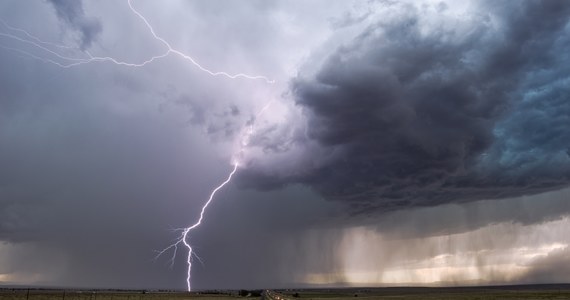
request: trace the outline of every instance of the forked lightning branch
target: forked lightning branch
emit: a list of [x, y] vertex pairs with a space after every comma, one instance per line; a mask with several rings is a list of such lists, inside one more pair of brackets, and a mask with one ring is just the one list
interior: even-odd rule
[[[13, 52], [21, 56], [37, 60], [64, 68], [71, 68], [93, 63], [111, 63], [119, 66], [130, 67], [142, 67], [171, 55], [175, 55], [183, 59], [210, 76], [220, 76], [232, 79], [261, 80], [268, 84], [275, 83], [267, 77], [242, 73], [233, 74], [223, 71], [214, 71], [200, 64], [191, 56], [172, 47], [170, 43], [158, 35], [150, 23], [133, 5], [131, 0], [127, 0], [128, 7], [143, 23], [155, 40], [164, 46], [164, 52], [151, 56], [141, 62], [122, 61], [110, 56], [93, 56], [89, 51], [85, 51], [75, 47], [48, 42], [21, 28], [15, 27], [0, 19], [0, 37], [13, 40], [26, 45], [35, 49], [33, 53], [22, 48], [12, 47], [0, 44], [0, 48]], [[237, 153], [234, 153], [232, 160], [232, 169], [225, 180], [213, 189], [208, 199], [201, 208], [197, 221], [190, 226], [178, 229], [180, 235], [173, 244], [158, 252], [157, 257], [162, 255], [169, 251], [172, 253], [171, 264], [174, 263], [179, 246], [184, 246], [187, 250], [187, 275], [186, 280], [188, 292], [191, 290], [191, 271], [193, 255], [192, 247], [188, 240], [190, 232], [200, 226], [205, 216], [206, 209], [213, 200], [217, 192], [230, 182], [240, 166], [240, 160], [254, 132], [254, 125], [252, 121], [243, 131], [239, 143], [240, 147]], [[272, 102], [268, 102], [255, 116], [257, 118], [265, 112]], [[69, 56], [71, 51], [77, 56]]]

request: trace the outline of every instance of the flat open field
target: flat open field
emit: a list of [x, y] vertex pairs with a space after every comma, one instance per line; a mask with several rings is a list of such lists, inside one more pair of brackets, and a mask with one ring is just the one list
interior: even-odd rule
[[171, 300], [181, 300], [185, 299], [204, 300], [236, 300], [243, 297], [238, 297], [234, 291], [234, 296], [220, 294], [207, 294], [180, 292], [148, 292], [144, 293], [141, 291], [95, 291], [55, 290], [39, 290], [31, 289], [29, 292], [24, 289], [5, 289], [0, 291], [0, 300]]
[[[273, 300], [279, 298], [279, 300], [354, 300], [358, 299], [367, 300], [383, 299], [414, 300], [425, 299], [429, 300], [442, 299], [448, 300], [455, 299], [461, 300], [522, 299], [570, 299], [570, 285], [528, 285], [526, 286], [473, 287], [435, 288], [416, 287], [380, 288], [315, 289], [285, 290], [277, 290], [272, 292], [270, 297], [262, 297], [266, 300]], [[259, 297], [239, 297], [237, 291], [222, 292], [218, 294], [173, 292], [113, 291], [46, 290], [32, 289], [28, 290], [24, 289], [0, 289], [0, 300], [144, 300], [180, 300], [184, 299], [201, 300], [234, 300], [259, 299]]]
[[530, 285], [526, 286], [477, 287], [430, 288], [420, 287], [385, 288], [335, 289], [282, 290], [277, 292], [287, 299], [312, 300], [355, 300], [359, 299], [366, 300], [381, 299], [418, 300], [423, 299], [430, 300], [441, 299], [450, 300], [454, 299], [463, 300], [519, 299], [570, 299], [570, 285]]

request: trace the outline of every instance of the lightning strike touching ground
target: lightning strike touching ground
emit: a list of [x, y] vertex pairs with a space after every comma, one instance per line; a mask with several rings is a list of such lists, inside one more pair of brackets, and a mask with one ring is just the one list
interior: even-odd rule
[[213, 200], [217, 192], [230, 182], [233, 176], [237, 171], [240, 164], [241, 155], [242, 155], [251, 138], [254, 133], [254, 128], [255, 120], [258, 118], [267, 110], [274, 100], [272, 100], [265, 104], [262, 108], [255, 116], [255, 118], [249, 122], [242, 134], [240, 142], [240, 148], [233, 159], [233, 168], [226, 179], [212, 191], [208, 199], [201, 209], [200, 215], [196, 223], [186, 228], [180, 228], [175, 231], [181, 231], [179, 238], [172, 244], [160, 251], [157, 251], [156, 259], [168, 251], [172, 249], [172, 255], [170, 259], [170, 265], [173, 266], [177, 253], [179, 244], [183, 244], [188, 249], [187, 262], [188, 267], [187, 270], [187, 276], [186, 280], [187, 286], [187, 290], [191, 292], [191, 275], [192, 259], [193, 255], [197, 257], [193, 251], [191, 246], [188, 242], [188, 234], [194, 229], [201, 225], [206, 209]]
[[228, 183], [230, 182], [232, 177], [236, 172], [238, 168], [238, 164], [237, 161], [234, 165], [233, 169], [228, 176], [226, 180], [212, 191], [209, 198], [205, 204], [201, 209], [200, 216], [197, 222], [183, 231], [182, 239], [181, 240], [188, 249], [187, 263], [188, 265], [186, 283], [187, 281], [187, 287], [188, 291], [191, 291], [191, 276], [192, 258], [192, 254], [193, 254], [191, 245], [187, 242], [188, 233], [193, 229], [199, 226], [203, 219], [205, 211], [208, 206], [212, 201], [216, 193]]
[[171, 266], [173, 266], [179, 245], [182, 244], [188, 249], [187, 262], [188, 267], [187, 270], [187, 276], [186, 280], [187, 286], [188, 291], [191, 291], [191, 278], [192, 256], [195, 255], [192, 250], [192, 248], [188, 241], [188, 235], [190, 231], [198, 227], [202, 222], [206, 210], [209, 205], [213, 200], [216, 193], [231, 181], [232, 177], [237, 171], [239, 164], [236, 162], [234, 162], [232, 171], [229, 174], [225, 181], [224, 181], [213, 190], [205, 204], [202, 206], [199, 218], [196, 223], [186, 228], [180, 228], [175, 230], [179, 231], [183, 231], [179, 237], [176, 242], [167, 247], [161, 251], [158, 251], [155, 258], [157, 258], [164, 254], [167, 251], [171, 249], [173, 250], [173, 254], [170, 260]]
[[[119, 66], [134, 67], [142, 67], [157, 60], [174, 54], [189, 62], [200, 70], [212, 76], [222, 76], [231, 79], [262, 80], [271, 85], [276, 82], [264, 76], [241, 73], [233, 74], [223, 71], [213, 71], [201, 65], [192, 57], [172, 47], [166, 40], [159, 36], [145, 17], [133, 7], [131, 0], [127, 0], [129, 8], [145, 25], [154, 38], [166, 47], [165, 52], [152, 56], [139, 63], [121, 61], [109, 56], [94, 56], [88, 51], [84, 51], [76, 47], [58, 44], [45, 41], [23, 29], [12, 26], [0, 19], [1, 30], [0, 36], [30, 46], [45, 56], [24, 50], [0, 44], [0, 48], [17, 53], [25, 57], [52, 64], [62, 68], [69, 68], [97, 62], [110, 62]], [[262, 115], [271, 104], [273, 100], [265, 105], [246, 126], [242, 133], [239, 150], [232, 159], [232, 169], [225, 180], [212, 191], [206, 203], [202, 206], [198, 220], [190, 227], [174, 229], [181, 233], [174, 243], [162, 250], [157, 252], [155, 259], [166, 253], [167, 251], [172, 250], [170, 261], [172, 267], [178, 251], [178, 246], [183, 245], [188, 249], [187, 262], [188, 267], [186, 281], [188, 291], [191, 291], [191, 269], [193, 256], [197, 257], [188, 241], [188, 236], [191, 231], [201, 225], [207, 208], [214, 198], [217, 192], [230, 182], [240, 165], [240, 159], [254, 132], [254, 125], [255, 119]], [[69, 56], [66, 52], [74, 52], [74, 56]]]

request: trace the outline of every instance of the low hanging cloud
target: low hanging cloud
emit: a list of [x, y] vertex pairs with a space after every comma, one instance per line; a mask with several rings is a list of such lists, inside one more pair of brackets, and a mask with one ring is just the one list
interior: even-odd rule
[[541, 283], [564, 282], [570, 281], [570, 271], [566, 268], [561, 267], [570, 263], [570, 250], [567, 246], [552, 252], [545, 256], [539, 257], [529, 264], [529, 271], [521, 276], [519, 280], [520, 282], [529, 283]]
[[[320, 163], [304, 164], [293, 171], [269, 172], [254, 160], [240, 178], [242, 185], [265, 188], [294, 183], [303, 183], [311, 186], [326, 198], [348, 202], [357, 210], [377, 209], [382, 211], [447, 203], [511, 197], [559, 189], [570, 184], [570, 160], [567, 142], [570, 138], [568, 92], [570, 88], [570, 72], [567, 54], [570, 50], [568, 18], [570, 3], [562, 1], [526, 1], [519, 3], [482, 3], [468, 14], [458, 14], [443, 4], [435, 6], [396, 4], [385, 7], [383, 18], [367, 27], [355, 38], [331, 51], [316, 71], [302, 72], [291, 82], [291, 95], [307, 119], [307, 130], [295, 140], [296, 146], [305, 151], [304, 156]], [[281, 139], [275, 139], [274, 144], [286, 143]], [[266, 150], [275, 147], [260, 143]]]
[[70, 0], [48, 0], [53, 6], [59, 19], [66, 24], [79, 33], [80, 46], [82, 50], [90, 47], [93, 42], [97, 39], [102, 30], [102, 24], [96, 19], [87, 17], [85, 14], [82, 1]]

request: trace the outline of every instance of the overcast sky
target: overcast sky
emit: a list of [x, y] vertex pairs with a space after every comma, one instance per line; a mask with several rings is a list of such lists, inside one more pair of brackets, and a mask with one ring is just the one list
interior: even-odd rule
[[180, 229], [194, 224], [211, 191], [227, 178], [236, 162], [240, 164], [234, 177], [214, 198], [200, 227], [192, 231], [188, 238], [200, 260], [193, 259], [192, 281], [194, 289], [317, 286], [447, 285], [570, 282], [570, 260], [570, 55], [570, 2], [564, 0], [503, 2], [485, 1], [159, 1], [8, 0], [0, 2], [0, 284], [125, 288], [186, 288], [186, 249], [180, 248], [171, 266], [172, 250], [157, 258], [155, 253], [176, 241]]

